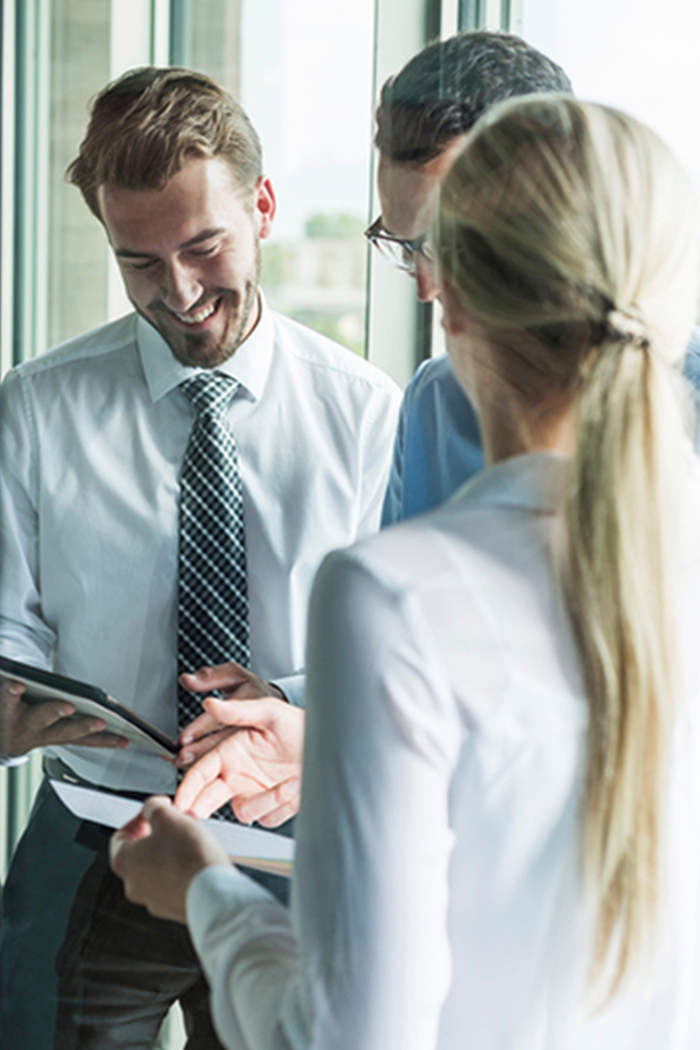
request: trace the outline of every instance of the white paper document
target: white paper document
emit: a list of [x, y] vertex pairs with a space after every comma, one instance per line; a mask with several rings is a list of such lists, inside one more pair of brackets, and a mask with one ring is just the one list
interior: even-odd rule
[[[294, 856], [294, 840], [265, 830], [217, 820], [206, 819], [201, 822], [214, 836], [227, 853], [234, 861], [255, 869], [285, 876], [291, 876]], [[51, 786], [65, 806], [78, 818], [113, 828], [119, 828], [139, 813], [143, 803], [122, 796], [58, 780], [51, 780]]]

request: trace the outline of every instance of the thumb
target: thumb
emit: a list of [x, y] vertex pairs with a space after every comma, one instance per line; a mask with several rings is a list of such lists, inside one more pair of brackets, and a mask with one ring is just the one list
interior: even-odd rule
[[143, 817], [143, 812], [140, 812], [115, 832], [113, 837], [119, 841], [123, 840], [130, 841], [137, 841], [142, 838], [147, 837], [151, 832], [151, 824]]
[[180, 676], [181, 684], [191, 692], [206, 692], [216, 689], [232, 688], [247, 680], [249, 673], [240, 665], [233, 661], [212, 667], [203, 667], [192, 673], [185, 673]]
[[172, 800], [166, 796], [161, 796], [155, 795], [148, 798], [144, 804], [141, 813], [141, 817], [153, 828], [166, 822], [174, 808]]
[[119, 865], [119, 856], [123, 849], [131, 844], [149, 836], [151, 832], [151, 825], [144, 817], [143, 810], [111, 835], [109, 846], [110, 863], [116, 872]]
[[208, 697], [202, 702], [206, 711], [221, 724], [243, 727], [260, 728], [267, 726], [270, 722], [269, 700], [265, 698], [249, 700], [222, 700], [212, 697]]

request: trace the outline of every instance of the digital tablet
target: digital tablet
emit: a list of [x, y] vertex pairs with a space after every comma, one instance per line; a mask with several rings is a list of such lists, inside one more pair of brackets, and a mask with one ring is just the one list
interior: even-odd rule
[[112, 698], [100, 688], [17, 661], [0, 656], [0, 680], [18, 681], [27, 686], [26, 692], [22, 694], [22, 701], [31, 704], [62, 700], [70, 702], [76, 709], [76, 715], [99, 717], [107, 723], [105, 730], [125, 737], [137, 745], [160, 754], [171, 756], [179, 751], [179, 745], [160, 730]]

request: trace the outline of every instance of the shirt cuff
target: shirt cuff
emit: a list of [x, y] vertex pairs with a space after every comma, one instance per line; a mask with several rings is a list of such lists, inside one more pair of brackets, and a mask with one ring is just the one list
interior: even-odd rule
[[222, 961], [220, 957], [235, 953], [234, 934], [240, 931], [240, 925], [236, 920], [237, 915], [249, 905], [270, 904], [281, 906], [268, 891], [238, 870], [235, 866], [210, 865], [197, 874], [190, 884], [186, 898], [186, 911], [188, 925], [192, 940], [211, 984]]
[[305, 685], [306, 677], [304, 673], [281, 678], [277, 678], [272, 684], [276, 685], [284, 694], [289, 703], [297, 707], [304, 707]]
[[289, 911], [268, 892], [232, 866], [216, 865], [202, 870], [192, 881], [188, 889], [186, 907], [189, 930], [209, 985], [212, 1018], [222, 1044], [232, 1050], [239, 1050], [244, 1041], [247, 1047], [268, 1047], [282, 1045], [274, 1035], [279, 1025], [300, 1030], [303, 1036], [284, 1041], [284, 1046], [305, 1047], [310, 1045], [306, 1014], [284, 1006], [298, 963], [298, 951], [291, 929]]
[[194, 903], [208, 900], [213, 893], [220, 898], [224, 896], [229, 900], [239, 900], [244, 903], [260, 899], [274, 899], [274, 897], [260, 885], [241, 872], [233, 863], [227, 865], [221, 864], [210, 864], [199, 872], [190, 883], [187, 896], [189, 905], [190, 897]]
[[26, 763], [29, 757], [28, 755], [16, 756], [14, 757], [6, 755], [0, 753], [0, 768], [11, 768], [20, 766]]

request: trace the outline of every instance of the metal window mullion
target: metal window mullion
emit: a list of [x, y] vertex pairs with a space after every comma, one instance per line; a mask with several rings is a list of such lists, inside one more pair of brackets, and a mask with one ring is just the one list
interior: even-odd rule
[[[116, 78], [130, 68], [151, 63], [154, 53], [153, 32], [156, 21], [156, 9], [153, 3], [146, 5], [140, 0], [110, 0], [110, 79]], [[130, 308], [119, 269], [113, 253], [109, 251], [107, 267], [107, 319], [112, 320], [127, 312]]]
[[504, 30], [513, 33], [517, 35], [521, 35], [522, 29], [522, 20], [523, 4], [524, 0], [503, 0], [503, 4], [502, 21]]
[[459, 0], [458, 26], [461, 31], [467, 30], [484, 29], [495, 30], [499, 29], [509, 31], [512, 27], [515, 18], [519, 0]]
[[458, 26], [460, 31], [479, 29], [483, 27], [485, 19], [485, 14], [486, 0], [459, 0]]
[[50, 48], [50, 0], [34, 0], [17, 6], [16, 35], [15, 125], [17, 146], [15, 162], [14, 197], [15, 210], [14, 257], [16, 279], [13, 298], [14, 327], [13, 338], [13, 361], [17, 363], [46, 348], [47, 312], [48, 185]]
[[0, 378], [12, 364], [13, 348], [14, 284], [15, 279], [14, 250], [15, 211], [14, 204], [15, 128], [14, 86], [15, 66], [15, 25], [16, 21], [15, 0], [3, 0], [1, 5], [0, 26], [0, 60], [2, 67], [0, 86], [0, 120], [3, 131], [0, 146], [0, 272], [2, 278], [0, 282]]
[[172, 65], [188, 67], [192, 65], [192, 5], [191, 0], [170, 0], [169, 51], [169, 60]]
[[[430, 353], [430, 308], [416, 301], [414, 282], [407, 280], [404, 274], [394, 271], [370, 252], [368, 257], [367, 312], [367, 349], [370, 360], [382, 367], [402, 386], [410, 379], [418, 363]], [[375, 15], [374, 99], [376, 104], [381, 86], [389, 75], [395, 73], [417, 52], [424, 46], [440, 24], [440, 0], [405, 0], [399, 5], [393, 0], [376, 0]], [[374, 216], [379, 211], [375, 182], [376, 172], [376, 151], [374, 151], [371, 168], [370, 214]]]
[[51, 0], [39, 0], [37, 43], [38, 58], [37, 67], [35, 150], [36, 165], [34, 198], [36, 213], [33, 244], [35, 280], [34, 297], [35, 321], [35, 353], [43, 352], [48, 346], [49, 282], [49, 243], [50, 217], [49, 213], [50, 141], [51, 28]]
[[[13, 97], [13, 127], [12, 167], [2, 168], [13, 176], [2, 188], [10, 195], [13, 215], [12, 234], [7, 250], [11, 247], [11, 338], [13, 364], [21, 362], [46, 348], [48, 307], [48, 194], [50, 47], [50, 0], [26, 0], [12, 5], [14, 57], [12, 80], [3, 80], [3, 86]], [[22, 766], [7, 770], [5, 786], [1, 796], [4, 805], [5, 833], [4, 864], [8, 860], [19, 836], [25, 827], [35, 792], [41, 779], [41, 755], [37, 752]], [[11, 101], [4, 98], [4, 111]]]
[[171, 5], [170, 0], [151, 0], [151, 65], [166, 66], [170, 63], [171, 17]]
[[4, 793], [6, 806], [6, 864], [8, 864], [14, 848], [26, 827], [35, 795], [43, 776], [41, 752], [37, 750], [31, 753], [27, 762], [7, 770], [7, 789]]
[[485, 0], [484, 7], [484, 19], [483, 28], [490, 30], [497, 30], [502, 28], [503, 8], [503, 0]]
[[445, 39], [455, 34], [459, 30], [460, 0], [441, 0], [440, 11], [440, 39]]
[[15, 218], [13, 244], [13, 309], [12, 356], [13, 364], [19, 363], [25, 355], [25, 347], [33, 338], [31, 301], [32, 283], [32, 264], [30, 248], [34, 217], [33, 206], [33, 183], [34, 159], [33, 155], [34, 135], [29, 132], [28, 126], [33, 107], [34, 81], [31, 44], [36, 14], [33, 4], [20, 4], [16, 12], [15, 37], [15, 84], [14, 88], [16, 140], [22, 143], [15, 156], [13, 187], [13, 198]]

